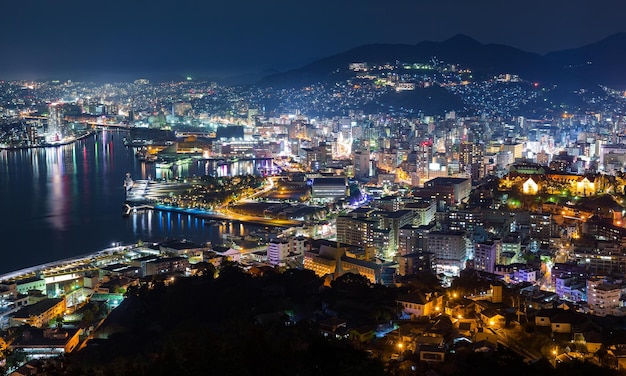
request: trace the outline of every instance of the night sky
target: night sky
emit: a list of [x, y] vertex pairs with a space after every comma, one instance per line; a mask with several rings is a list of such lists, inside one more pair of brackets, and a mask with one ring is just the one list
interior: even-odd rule
[[0, 79], [29, 78], [51, 78], [54, 74], [69, 78], [85, 75], [105, 74], [115, 76], [166, 73], [185, 75], [224, 76], [275, 69], [280, 70], [297, 67], [322, 57], [364, 44], [382, 42], [414, 44], [424, 40], [442, 41], [458, 33], [466, 34], [484, 43], [500, 43], [539, 53], [582, 46], [626, 30], [622, 17], [626, 12], [626, 2], [619, 0], [369, 0], [214, 0], [108, 0], [104, 1], [84, 0], [2, 1], [0, 16]]

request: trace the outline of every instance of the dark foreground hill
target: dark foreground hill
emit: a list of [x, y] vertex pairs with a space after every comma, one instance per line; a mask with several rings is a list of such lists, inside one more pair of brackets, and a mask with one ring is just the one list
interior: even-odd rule
[[[233, 266], [222, 268], [219, 279], [208, 277], [179, 278], [169, 286], [157, 281], [130, 288], [123, 304], [115, 310], [98, 331], [98, 337], [109, 337], [104, 340], [92, 340], [85, 349], [69, 355], [58, 364], [47, 364], [37, 371], [36, 375], [117, 375], [149, 376], [172, 375], [293, 375], [312, 376], [335, 375], [409, 375], [438, 374], [444, 376], [471, 375], [506, 375], [513, 376], [540, 375], [613, 375], [617, 373], [586, 363], [567, 363], [554, 369], [545, 359], [533, 364], [526, 364], [521, 357], [503, 347], [491, 352], [449, 352], [444, 363], [431, 363], [420, 361], [418, 355], [406, 353], [406, 362], [390, 361], [385, 363], [376, 356], [372, 357], [362, 348], [373, 345], [353, 340], [339, 340], [322, 337], [316, 317], [332, 312], [359, 328], [366, 324], [390, 323], [392, 312], [396, 312], [395, 302], [399, 288], [370, 284], [366, 278], [359, 275], [347, 273], [333, 281], [330, 287], [322, 287], [322, 280], [309, 270], [290, 270], [281, 274], [269, 273], [261, 277], [254, 277]], [[381, 338], [377, 343], [382, 346], [389, 345], [397, 351], [394, 343], [387, 343], [387, 338]]]

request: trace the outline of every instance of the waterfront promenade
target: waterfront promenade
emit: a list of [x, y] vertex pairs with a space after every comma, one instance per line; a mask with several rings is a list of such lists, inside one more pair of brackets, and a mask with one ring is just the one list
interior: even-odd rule
[[130, 245], [121, 245], [108, 248], [91, 253], [46, 263], [17, 270], [0, 275], [0, 282], [5, 282], [10, 280], [23, 278], [41, 273], [44, 274], [59, 274], [63, 272], [69, 272], [73, 269], [77, 269], [90, 264], [96, 260], [108, 256], [112, 256], [116, 252], [118, 252], [136, 247], [136, 244]]
[[57, 147], [71, 144], [75, 142], [86, 138], [94, 135], [97, 132], [90, 130], [85, 133], [78, 136], [71, 136], [55, 142], [48, 142], [37, 145], [19, 146], [13, 146], [0, 143], [0, 150], [17, 150], [38, 148]]
[[[158, 210], [168, 212], [183, 213], [193, 215], [203, 219], [209, 219], [244, 222], [269, 226], [286, 227], [302, 226], [304, 221], [293, 219], [278, 219], [237, 213], [229, 209], [228, 205], [221, 205], [214, 210], [207, 210], [195, 208], [184, 208], [161, 204], [158, 204], [159, 201], [173, 192], [182, 192], [187, 188], [191, 186], [191, 183], [173, 182], [162, 182], [143, 180], [136, 180], [126, 192], [126, 201], [123, 210], [123, 215], [127, 216], [138, 210]], [[257, 197], [274, 189], [275, 184], [272, 178], [269, 178], [269, 183], [262, 189], [256, 191], [248, 197], [240, 197], [238, 202]]]

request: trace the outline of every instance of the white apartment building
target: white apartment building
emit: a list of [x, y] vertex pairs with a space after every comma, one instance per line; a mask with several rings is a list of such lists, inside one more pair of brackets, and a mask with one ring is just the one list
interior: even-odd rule
[[588, 304], [593, 314], [600, 316], [605, 316], [610, 314], [614, 314], [619, 305], [621, 293], [621, 289], [619, 285], [607, 283], [601, 279], [587, 279], [587, 298]]
[[267, 257], [269, 264], [277, 266], [285, 266], [285, 261], [289, 258], [304, 255], [305, 249], [305, 239], [302, 237], [294, 237], [287, 239], [275, 239], [269, 242], [267, 253]]

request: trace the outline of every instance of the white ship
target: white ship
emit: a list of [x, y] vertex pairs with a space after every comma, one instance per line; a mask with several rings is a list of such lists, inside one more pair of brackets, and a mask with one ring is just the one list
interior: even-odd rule
[[124, 181], [124, 186], [126, 191], [128, 191], [133, 187], [134, 183], [134, 182], [131, 177], [130, 173], [126, 173], [126, 177]]

